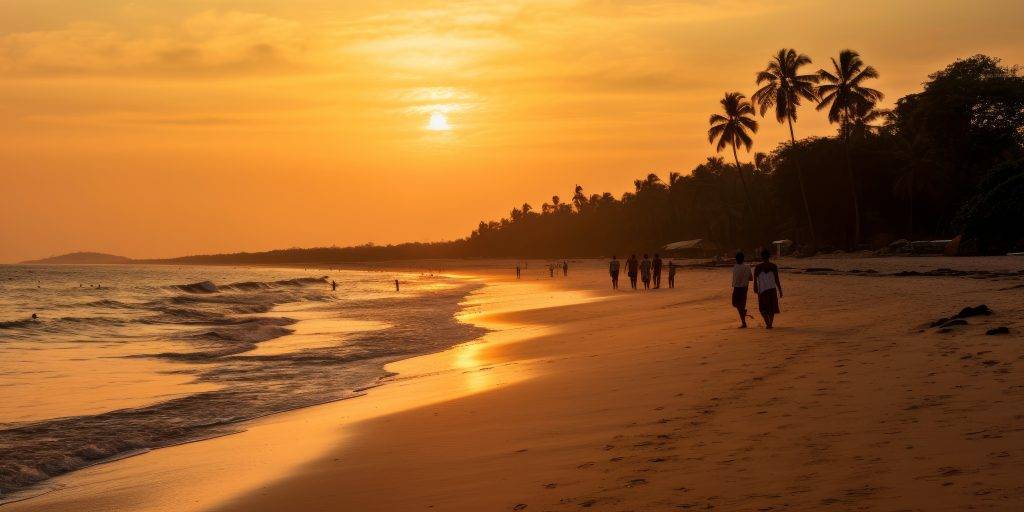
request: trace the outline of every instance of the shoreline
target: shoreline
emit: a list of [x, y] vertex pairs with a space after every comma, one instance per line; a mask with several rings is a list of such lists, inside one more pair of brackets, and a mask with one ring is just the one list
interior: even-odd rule
[[[177, 501], [161, 498], [151, 502], [130, 489], [106, 484], [110, 474], [126, 474], [128, 479], [150, 479], [167, 470], [152, 471], [153, 466], [177, 467], [176, 471], [203, 473], [189, 461], [194, 455], [175, 453], [211, 451], [219, 454], [212, 459], [227, 457], [240, 446], [251, 446], [254, 438], [264, 438], [264, 430], [275, 433], [269, 437], [280, 437], [286, 430], [280, 425], [305, 423], [304, 415], [319, 416], [330, 414], [344, 403], [354, 402], [385, 387], [399, 386], [454, 373], [471, 363], [473, 346], [482, 343], [505, 343], [516, 337], [501, 333], [504, 329], [500, 324], [468, 321], [474, 318], [472, 296], [488, 286], [485, 277], [463, 274], [448, 276], [469, 281], [470, 290], [460, 303], [460, 309], [455, 319], [486, 330], [483, 335], [434, 352], [412, 354], [383, 364], [384, 375], [375, 382], [355, 390], [353, 395], [258, 416], [230, 425], [233, 431], [144, 450], [111, 458], [44, 481], [34, 486], [9, 494], [0, 503], [0, 510], [56, 510], [94, 500], [106, 501], [105, 493], [126, 493], [110, 505], [119, 508], [130, 502], [132, 510], [183, 510], [169, 505]], [[251, 475], [255, 482], [271, 481], [284, 474], [286, 464], [299, 464], [314, 456], [312, 451], [275, 455], [275, 465], [280, 467], [265, 474]], [[356, 414], [373, 416], [380, 404], [367, 402], [358, 406]], [[318, 450], [322, 451], [337, 439], [318, 430]], [[184, 481], [194, 480], [194, 476], [175, 476], [173, 480], [185, 487]], [[443, 393], [435, 399], [446, 399], [459, 395]], [[218, 488], [209, 495], [215, 496], [226, 491]], [[205, 501], [203, 506], [187, 510], [206, 510]], [[317, 429], [325, 427], [321, 418]]]
[[[111, 465], [75, 485], [8, 510], [60, 510], [65, 507], [141, 510], [413, 510], [432, 506], [434, 510], [541, 510], [689, 508], [717, 507], [732, 510], [829, 508], [958, 510], [968, 505], [996, 510], [1024, 502], [1024, 490], [1012, 482], [1024, 467], [1024, 433], [1013, 426], [1024, 414], [1023, 390], [1011, 382], [1024, 350], [1012, 337], [984, 336], [984, 329], [1002, 323], [1018, 333], [1024, 326], [1020, 294], [1004, 285], [1020, 278], [908, 277], [881, 276], [867, 281], [852, 275], [783, 274], [787, 292], [777, 330], [738, 330], [723, 289], [724, 270], [702, 269], [681, 273], [681, 290], [607, 295], [603, 269], [592, 261], [570, 269], [569, 279], [540, 277], [539, 267], [523, 283], [485, 271], [489, 285], [463, 309], [468, 320], [500, 323], [502, 329], [446, 351], [392, 363], [399, 376], [370, 391], [370, 397], [271, 416], [241, 434], [185, 447], [159, 450]], [[997, 312], [943, 334], [923, 325], [976, 302], [989, 304]], [[111, 483], [150, 482], [154, 465], [179, 478], [133, 494]], [[203, 469], [197, 459], [219, 467], [224, 472]], [[227, 473], [234, 481], [206, 484]]]
[[[131, 355], [83, 349], [74, 360], [101, 374], [89, 381], [90, 371], [56, 376], [79, 385], [48, 384], [57, 395], [40, 394], [49, 380], [14, 388], [7, 418], [19, 418], [3, 425], [3, 486], [0, 505], [51, 490], [56, 477], [168, 447], [235, 434], [241, 424], [276, 414], [360, 396], [387, 376], [386, 363], [435, 351], [478, 338], [483, 332], [454, 318], [466, 296], [481, 284], [455, 279], [411, 279], [405, 294], [371, 293], [376, 277], [364, 271], [340, 272], [352, 288], [330, 302], [313, 286], [283, 288], [288, 295], [266, 297], [242, 291], [209, 302], [216, 305], [209, 327], [188, 321], [170, 325], [178, 330], [162, 334], [172, 341], [139, 338], [142, 342], [123, 342]], [[133, 395], [129, 380], [116, 372], [102, 373], [114, 363], [144, 360], [160, 362], [166, 370], [152, 372], [152, 380], [167, 374], [186, 374], [181, 389], [167, 386], [154, 395]], [[126, 332], [148, 324], [136, 318], [163, 312], [164, 303], [139, 303], [136, 296], [120, 296], [102, 301], [124, 304], [136, 317], [124, 316], [116, 326]], [[56, 329], [27, 331], [26, 341], [9, 350], [12, 364], [20, 360], [21, 352], [35, 353], [50, 345], [45, 334]], [[267, 324], [288, 326], [253, 339], [248, 332], [228, 331]], [[233, 313], [221, 304], [258, 304], [260, 311]], [[24, 419], [16, 415], [34, 406], [38, 416]], [[77, 410], [53, 415], [62, 402]], [[171, 294], [166, 301], [207, 295]], [[90, 347], [86, 333], [76, 346]], [[62, 326], [59, 313], [46, 320]], [[91, 311], [63, 313], [87, 318]], [[183, 288], [187, 285], [167, 285], [158, 290]], [[417, 335], [432, 326], [432, 337]], [[31, 400], [21, 405], [14, 399], [22, 397]], [[194, 273], [216, 272], [200, 267]], [[378, 318], [374, 323], [355, 319]], [[199, 310], [185, 310], [198, 317]]]

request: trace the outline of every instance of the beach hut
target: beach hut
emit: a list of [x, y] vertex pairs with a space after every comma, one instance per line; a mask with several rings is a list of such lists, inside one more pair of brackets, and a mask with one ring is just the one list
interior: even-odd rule
[[783, 239], [781, 240], [777, 240], [772, 242], [777, 257], [781, 257], [784, 253], [788, 253], [793, 245], [793, 240]]
[[663, 246], [663, 250], [671, 255], [681, 257], [706, 257], [716, 254], [720, 249], [718, 245], [706, 239], [696, 239], [692, 240], [688, 240], [671, 243]]

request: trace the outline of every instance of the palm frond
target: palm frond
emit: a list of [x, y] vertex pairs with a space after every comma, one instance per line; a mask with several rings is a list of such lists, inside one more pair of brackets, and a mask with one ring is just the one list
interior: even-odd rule
[[752, 145], [752, 138], [746, 133], [741, 131], [737, 131], [735, 135], [738, 140], [739, 144], [737, 145], [742, 145], [749, 151]]

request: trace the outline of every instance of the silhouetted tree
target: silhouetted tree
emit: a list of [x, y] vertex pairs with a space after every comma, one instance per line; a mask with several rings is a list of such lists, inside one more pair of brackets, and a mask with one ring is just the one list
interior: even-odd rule
[[[818, 74], [800, 74], [800, 68], [813, 62], [807, 55], [797, 53], [794, 49], [783, 48], [774, 56], [765, 69], [756, 74], [756, 84], [761, 86], [752, 96], [752, 100], [759, 106], [761, 117], [769, 110], [774, 109], [776, 118], [779, 123], [787, 122], [792, 144], [796, 142], [793, 124], [797, 118], [797, 112], [803, 98], [810, 101], [818, 100], [815, 85], [818, 81]], [[816, 235], [808, 201], [803, 177], [799, 162], [795, 162], [798, 180], [801, 190], [801, 197], [812, 242], [815, 243]]]
[[861, 215], [856, 180], [853, 175], [849, 145], [851, 133], [859, 117], [863, 118], [883, 96], [882, 92], [865, 86], [864, 81], [878, 77], [877, 71], [871, 66], [865, 66], [857, 52], [848, 49], [841, 52], [838, 60], [832, 59], [834, 70], [830, 72], [824, 69], [819, 70], [820, 84], [816, 90], [820, 100], [817, 110], [828, 109], [828, 118], [831, 123], [838, 123], [841, 137], [846, 147], [846, 164], [853, 203], [854, 214], [854, 231], [853, 246], [857, 245], [861, 238]]
[[752, 145], [751, 133], [756, 133], [758, 129], [758, 123], [753, 117], [755, 113], [754, 108], [742, 93], [736, 92], [730, 92], [725, 94], [724, 98], [720, 101], [724, 115], [720, 114], [712, 114], [709, 119], [710, 127], [708, 131], [709, 142], [716, 145], [716, 151], [721, 152], [727, 145], [732, 147], [737, 172], [740, 178], [744, 191], [747, 209], [750, 210], [750, 200], [749, 191], [738, 158], [737, 148], [742, 145], [749, 151]]

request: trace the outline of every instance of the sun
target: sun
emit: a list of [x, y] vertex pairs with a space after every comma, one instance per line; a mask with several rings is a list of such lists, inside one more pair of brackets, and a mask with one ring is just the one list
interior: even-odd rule
[[451, 126], [448, 121], [447, 117], [444, 113], [438, 112], [433, 112], [430, 117], [427, 127], [428, 130], [435, 131], [447, 131], [451, 130]]

